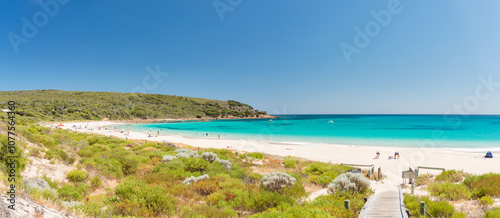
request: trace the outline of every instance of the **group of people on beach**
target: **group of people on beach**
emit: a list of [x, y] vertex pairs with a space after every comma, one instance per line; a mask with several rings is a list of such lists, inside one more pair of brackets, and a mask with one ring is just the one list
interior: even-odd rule
[[[389, 159], [399, 159], [400, 157], [400, 155], [398, 151], [395, 152], [393, 157], [391, 156], [389, 156]], [[379, 159], [380, 157], [380, 151], [376, 151], [376, 155], [374, 159]]]

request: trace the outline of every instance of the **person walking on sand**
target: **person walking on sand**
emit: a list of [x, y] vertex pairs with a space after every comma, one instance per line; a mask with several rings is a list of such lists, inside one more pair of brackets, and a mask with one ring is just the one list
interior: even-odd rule
[[400, 156], [398, 151], [396, 151], [394, 155], [394, 159], [399, 159]]
[[380, 151], [376, 151], [376, 155], [375, 159], [379, 159], [380, 155]]

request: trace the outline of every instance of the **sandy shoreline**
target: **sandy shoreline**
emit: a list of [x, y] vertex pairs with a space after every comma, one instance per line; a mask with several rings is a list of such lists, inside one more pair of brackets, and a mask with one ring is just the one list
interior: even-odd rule
[[[122, 122], [100, 121], [95, 122], [65, 122], [62, 128], [65, 129], [75, 130], [79, 132], [88, 132], [110, 136], [139, 140], [157, 141], [179, 143], [190, 145], [195, 147], [210, 148], [230, 148], [237, 151], [260, 152], [274, 155], [299, 157], [317, 161], [336, 163], [363, 164], [374, 164], [377, 170], [381, 166], [382, 173], [389, 178], [382, 184], [374, 184], [374, 188], [393, 188], [402, 182], [402, 171], [419, 166], [436, 167], [448, 169], [463, 170], [468, 173], [477, 174], [492, 172], [500, 173], [500, 159], [494, 151], [494, 158], [490, 159], [480, 158], [485, 154], [479, 153], [452, 150], [444, 148], [415, 148], [393, 147], [382, 147], [347, 145], [340, 145], [311, 143], [306, 146], [293, 143], [289, 143], [223, 139], [218, 140], [216, 135], [212, 138], [190, 138], [178, 135], [161, 135], [153, 134], [153, 137], [148, 137], [148, 133], [136, 132], [132, 132], [127, 136], [126, 132], [123, 133], [119, 130], [110, 128], [106, 130], [106, 126], [126, 123]], [[393, 156], [397, 150], [400, 154], [400, 159], [389, 159], [389, 156]], [[374, 159], [376, 151], [380, 151], [381, 155], [379, 159]], [[47, 126], [54, 127], [58, 124], [44, 124]], [[441, 171], [428, 171], [436, 174]], [[73, 126], [82, 127], [82, 129], [74, 128]], [[427, 171], [421, 170], [421, 174]]]

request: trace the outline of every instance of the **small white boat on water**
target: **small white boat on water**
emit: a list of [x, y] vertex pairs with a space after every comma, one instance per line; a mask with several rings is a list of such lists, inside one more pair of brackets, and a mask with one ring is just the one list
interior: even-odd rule
[[328, 123], [333, 123], [334, 121], [333, 120], [329, 120]]
[[269, 122], [273, 122], [272, 118], [271, 120], [270, 118]]

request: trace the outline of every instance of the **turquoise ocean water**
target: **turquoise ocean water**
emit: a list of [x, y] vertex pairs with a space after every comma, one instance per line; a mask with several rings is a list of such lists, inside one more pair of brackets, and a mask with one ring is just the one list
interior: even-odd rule
[[279, 143], [307, 144], [314, 143], [378, 146], [455, 148], [463, 150], [500, 150], [500, 116], [487, 115], [465, 116], [456, 115], [452, 116], [436, 115], [283, 115], [271, 120], [264, 119], [218, 120], [206, 122], [180, 122], [135, 124], [128, 126], [121, 125], [117, 128], [128, 128], [132, 131], [150, 132], [155, 135], [159, 132], [163, 135], [177, 134], [190, 137], [205, 138], [217, 138], [220, 133], [222, 139], [239, 139], [269, 141]]

